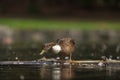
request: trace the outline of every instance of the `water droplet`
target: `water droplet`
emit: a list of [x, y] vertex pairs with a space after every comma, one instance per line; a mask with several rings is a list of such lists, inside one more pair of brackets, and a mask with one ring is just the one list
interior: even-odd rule
[[20, 80], [24, 80], [24, 75], [20, 75]]
[[118, 55], [116, 58], [118, 61], [120, 58]]
[[70, 57], [65, 57], [65, 60], [68, 60], [69, 58]]
[[15, 60], [18, 60], [18, 57], [15, 57]]

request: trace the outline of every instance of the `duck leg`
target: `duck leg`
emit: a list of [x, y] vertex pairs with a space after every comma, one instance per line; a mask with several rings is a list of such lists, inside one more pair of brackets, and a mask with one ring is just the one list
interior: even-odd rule
[[72, 60], [72, 53], [70, 53], [70, 63]]

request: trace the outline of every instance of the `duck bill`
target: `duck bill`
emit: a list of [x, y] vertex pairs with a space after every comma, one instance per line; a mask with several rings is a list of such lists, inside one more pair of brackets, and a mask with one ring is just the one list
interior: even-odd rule
[[40, 55], [43, 55], [45, 52], [45, 50], [42, 50], [40, 53]]

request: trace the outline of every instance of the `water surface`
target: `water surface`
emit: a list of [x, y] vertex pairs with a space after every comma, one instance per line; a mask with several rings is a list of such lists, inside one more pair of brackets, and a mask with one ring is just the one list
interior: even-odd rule
[[63, 66], [59, 66], [37, 65], [30, 66], [29, 64], [28, 66], [22, 65], [9, 65], [7, 66], [0, 66], [0, 80], [120, 80], [120, 75], [119, 77], [120, 72], [120, 68], [118, 66], [114, 67], [116, 66], [99, 67], [80, 67], [79, 65], [75, 66], [71, 65]]

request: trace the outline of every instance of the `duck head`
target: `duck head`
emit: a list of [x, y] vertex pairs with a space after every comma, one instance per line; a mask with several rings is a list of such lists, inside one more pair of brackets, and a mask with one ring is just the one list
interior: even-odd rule
[[44, 44], [44, 45], [40, 53], [40, 55], [42, 55], [52, 48], [53, 45], [54, 47], [55, 43], [53, 42], [48, 43]]

